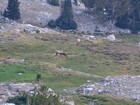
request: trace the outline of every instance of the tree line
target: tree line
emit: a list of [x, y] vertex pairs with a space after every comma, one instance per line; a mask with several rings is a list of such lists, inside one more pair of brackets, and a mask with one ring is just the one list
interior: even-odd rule
[[[59, 17], [55, 20], [50, 20], [48, 24], [48, 26], [52, 28], [59, 27], [63, 29], [69, 30], [70, 29], [76, 29], [77, 27], [77, 23], [74, 21], [73, 16], [73, 11], [72, 7], [71, 0], [64, 0], [61, 4], [61, 12]], [[3, 14], [3, 16], [13, 20], [17, 20], [16, 21], [20, 19], [21, 15], [20, 17], [21, 13], [20, 15], [20, 7], [19, 9], [20, 2], [17, 0], [8, 0], [8, 4], [6, 9], [5, 10]], [[55, 6], [59, 6], [59, 0], [47, 0], [48, 3]]]
[[[131, 30], [132, 33], [137, 34], [140, 29], [140, 0], [80, 0], [88, 9], [88, 11], [92, 12], [94, 15], [98, 16], [101, 20], [110, 21], [115, 25], [118, 27]], [[77, 24], [74, 20], [73, 11], [71, 0], [61, 0], [62, 1], [60, 9], [60, 16], [55, 20], [50, 20], [48, 24], [48, 26], [52, 28], [59, 27], [63, 29], [69, 30], [70, 29], [77, 29]], [[3, 16], [13, 20], [17, 20], [20, 19], [20, 11], [19, 7], [20, 3], [18, 0], [8, 0], [8, 4], [3, 14]], [[59, 6], [60, 0], [51, 0], [47, 0], [48, 3], [55, 6]], [[74, 1], [76, 5], [79, 3], [77, 2], [79, 1], [75, 0]]]
[[140, 29], [140, 0], [81, 0], [82, 4], [83, 2], [84, 4], [88, 9], [88, 10], [97, 15], [100, 17], [104, 18], [104, 20], [108, 20], [112, 21], [112, 23], [118, 27], [125, 29], [128, 29], [132, 31], [130, 32], [137, 34]]

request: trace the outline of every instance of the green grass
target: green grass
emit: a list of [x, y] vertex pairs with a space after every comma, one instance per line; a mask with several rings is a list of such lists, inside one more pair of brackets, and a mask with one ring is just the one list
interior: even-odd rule
[[139, 42], [140, 42], [140, 36], [139, 35], [135, 35], [129, 34], [131, 35], [123, 35], [118, 38], [120, 38], [124, 41], [132, 43], [136, 43], [135, 44]]
[[73, 69], [74, 70], [82, 71], [83, 72], [97, 75], [102, 76], [113, 75], [111, 74], [113, 70], [115, 75], [115, 70], [118, 70], [120, 66], [118, 64], [114, 64], [114, 62], [111, 62], [111, 58], [109, 64], [106, 62], [110, 60], [109, 59], [103, 60], [105, 59], [101, 59], [102, 55], [96, 54], [97, 55], [93, 55], [89, 54], [91, 55], [80, 56], [72, 58], [67, 59], [65, 63], [63, 65], [64, 67]]
[[[96, 80], [95, 78], [85, 77], [83, 77], [79, 76], [66, 73], [58, 72], [44, 72], [40, 71], [39, 67], [37, 66], [30, 65], [32, 66], [26, 65], [1, 65], [0, 68], [0, 81], [3, 82], [3, 81], [8, 82], [33, 82], [33, 83], [35, 82], [36, 74], [41, 74], [41, 80], [42, 84], [46, 85], [48, 87], [52, 88], [56, 90], [61, 90], [65, 88], [68, 88], [77, 87], [82, 84], [84, 84], [87, 80], [91, 79]], [[19, 75], [19, 73], [24, 73], [21, 75]]]
[[[67, 68], [71, 68], [71, 69], [87, 73], [94, 74], [104, 77], [110, 75], [116, 75], [129, 73], [130, 74], [139, 74], [138, 70], [127, 70], [126, 68], [130, 67], [129, 66], [128, 64], [124, 65], [125, 64], [116, 63], [116, 62], [111, 56], [113, 55], [107, 55], [101, 51], [106, 50], [108, 50], [108, 45], [112, 44], [113, 47], [116, 43], [117, 42], [108, 42], [103, 40], [99, 40], [96, 44], [93, 40], [93, 43], [92, 43], [82, 40], [82, 44], [78, 46], [76, 46], [75, 41], [75, 37], [66, 37], [62, 36], [58, 37], [57, 35], [47, 35], [49, 36], [42, 35], [42, 37], [48, 38], [48, 41], [42, 41], [38, 40], [33, 42], [27, 41], [16, 41], [0, 45], [0, 52], [1, 56], [11, 56], [15, 58], [24, 59], [30, 63], [37, 65], [41, 63], [48, 63], [48, 67], [50, 63], [56, 66], [63, 66]], [[138, 42], [140, 36], [136, 36], [136, 38], [131, 37], [130, 35], [128, 36], [125, 35], [120, 37], [128, 43], [134, 42]], [[69, 53], [67, 58], [60, 56], [62, 57], [54, 57], [53, 55], [56, 50], [65, 50]], [[50, 69], [52, 68], [46, 67]]]
[[[36, 75], [37, 73], [41, 74], [42, 77], [41, 82], [48, 87], [52, 88], [56, 90], [61, 90], [65, 88], [68, 88], [77, 87], [82, 84], [84, 84], [87, 80], [91, 79], [96, 80], [96, 79], [88, 77], [83, 77], [75, 75], [68, 74], [64, 73], [56, 72], [58, 73], [54, 72], [45, 72], [39, 71], [39, 67], [35, 66], [23, 65], [1, 65], [0, 68], [0, 81], [3, 82], [3, 81], [8, 82], [35, 82]], [[19, 73], [24, 73], [21, 75], [19, 75]]]
[[[49, 41], [50, 42], [45, 42], [39, 41], [31, 43], [29, 42], [24, 42], [14, 41], [16, 42], [12, 42], [0, 45], [0, 52], [4, 54], [3, 56], [10, 56], [13, 58], [21, 59], [25, 59], [29, 64], [21, 65], [0, 65], [1, 67], [0, 66], [1, 71], [7, 71], [5, 72], [0, 72], [0, 75], [5, 75], [5, 77], [1, 77], [0, 80], [3, 81], [30, 81], [34, 82], [36, 76], [36, 72], [41, 74], [42, 76], [42, 81], [41, 79], [42, 84], [44, 84], [48, 87], [50, 87], [56, 90], [57, 90], [70, 87], [77, 87], [82, 84], [83, 84], [88, 80], [94, 80], [97, 78], [85, 77], [79, 76], [61, 72], [57, 72], [52, 69], [56, 69], [54, 67], [61, 66], [62, 62], [66, 62], [66, 58], [64, 57], [54, 57], [53, 55], [56, 49], [61, 49], [63, 50], [71, 48], [73, 52], [81, 51], [79, 52], [83, 51], [83, 48], [77, 48], [77, 46], [76, 46], [73, 48], [70, 44], [67, 48], [67, 45], [70, 43], [67, 43], [63, 45], [65, 47], [60, 46], [60, 44]], [[15, 72], [22, 71], [25, 73], [22, 76]], [[9, 76], [12, 75], [12, 77]]]
[[87, 77], [83, 77], [75, 75], [68, 74], [64, 74], [56, 73], [58, 74], [53, 74], [48, 77], [46, 77], [44, 76], [42, 80], [42, 83], [43, 81], [46, 85], [46, 86], [56, 90], [61, 90], [71, 88], [77, 87], [82, 84], [86, 83], [86, 81], [90, 79], [91, 80], [96, 81], [96, 79], [95, 78]]
[[[130, 43], [134, 45], [140, 41], [139, 36], [119, 36], [125, 42], [121, 43], [115, 42], [110, 42], [103, 40], [96, 40], [91, 42], [84, 40], [77, 46], [75, 42], [77, 38], [68, 36], [48, 35], [44, 35], [40, 34], [35, 37], [40, 37], [47, 38], [49, 41], [42, 41], [38, 39], [33, 41], [26, 41], [28, 40], [20, 41], [15, 41], [7, 43], [0, 44], [0, 58], [5, 58], [9, 57], [17, 59], [25, 59], [26, 63], [24, 64], [6, 64], [0, 65], [0, 81], [2, 82], [4, 81], [9, 82], [13, 81], [14, 82], [35, 82], [36, 75], [37, 73], [41, 74], [41, 84], [60, 92], [64, 89], [69, 89], [78, 87], [83, 84], [88, 80], [93, 80], [91, 81], [95, 82], [100, 79], [89, 76], [79, 75], [65, 71], [60, 71], [56, 68], [62, 66], [66, 68], [71, 69], [75, 71], [79, 71], [84, 73], [98, 75], [102, 77], [105, 77], [109, 75], [118, 75], [127, 74], [136, 75], [140, 74], [139, 70], [140, 65], [138, 57], [140, 55], [135, 55], [134, 58], [131, 58], [131, 52], [128, 61], [122, 60], [117, 60], [112, 57], [116, 56], [116, 52], [110, 52], [115, 49], [111, 49], [112, 46], [121, 46], [124, 44], [129, 46]], [[94, 99], [99, 101], [96, 105], [139, 105], [131, 101], [131, 102], [110, 97], [98, 96], [94, 96], [92, 97], [86, 97], [76, 98], [76, 105], [87, 105], [87, 99]], [[65, 50], [68, 54], [68, 59], [63, 56], [53, 56], [56, 50]], [[129, 65], [130, 60], [133, 66]], [[109, 51], [109, 54], [106, 54], [106, 51]], [[18, 73], [23, 73], [23, 75], [19, 75]]]
[[[3, 81], [8, 81], [6, 82], [10, 81], [14, 81], [12, 82], [17, 81], [23, 81], [21, 82], [26, 81], [34, 81], [36, 76], [36, 68], [31, 66], [21, 65], [1, 65], [0, 68], [0, 79], [1, 83]], [[19, 73], [22, 73], [22, 75], [19, 75]]]

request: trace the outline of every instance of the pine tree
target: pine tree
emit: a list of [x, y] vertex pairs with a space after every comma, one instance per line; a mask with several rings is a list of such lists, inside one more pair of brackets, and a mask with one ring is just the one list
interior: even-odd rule
[[64, 0], [66, 1], [62, 2], [61, 9], [61, 16], [59, 17], [64, 18], [69, 18], [73, 19], [73, 13], [71, 0]]
[[20, 13], [19, 4], [20, 4], [18, 0], [8, 0], [8, 4], [7, 8], [4, 12], [3, 16], [13, 20], [17, 20], [20, 19]]
[[130, 17], [131, 21], [130, 22], [131, 26], [130, 29], [133, 34], [138, 34], [138, 31], [140, 31], [140, 1], [138, 0], [131, 0], [130, 4], [131, 2], [131, 13], [129, 17]]
[[74, 18], [73, 13], [71, 0], [66, 0], [62, 2], [61, 8], [61, 12], [59, 17], [57, 18], [56, 23], [57, 26], [63, 29], [69, 30], [70, 29], [76, 29], [77, 27], [77, 23], [74, 21], [73, 16]]
[[41, 74], [37, 74], [36, 77], [36, 82], [39, 83], [41, 78]]
[[47, 0], [48, 3], [54, 6], [59, 6], [59, 0]]

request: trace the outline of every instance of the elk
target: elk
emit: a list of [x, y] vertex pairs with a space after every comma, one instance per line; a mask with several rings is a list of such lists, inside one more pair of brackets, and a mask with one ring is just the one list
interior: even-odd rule
[[67, 57], [67, 53], [65, 51], [61, 50], [57, 50], [55, 53], [55, 56], [60, 55], [65, 55], [63, 56]]

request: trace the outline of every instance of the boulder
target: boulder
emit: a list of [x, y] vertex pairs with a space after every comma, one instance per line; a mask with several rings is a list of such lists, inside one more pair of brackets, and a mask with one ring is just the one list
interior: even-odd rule
[[26, 33], [32, 33], [30, 34], [40, 33], [40, 30], [37, 28], [29, 24], [25, 25], [25, 28], [22, 30]]
[[80, 35], [82, 39], [83, 38], [88, 40], [91, 39], [96, 39], [94, 35]]
[[65, 103], [68, 105], [75, 105], [74, 101], [66, 101]]
[[110, 34], [112, 35], [107, 36], [107, 39], [110, 41], [115, 41], [116, 39], [115, 35], [114, 34]]

